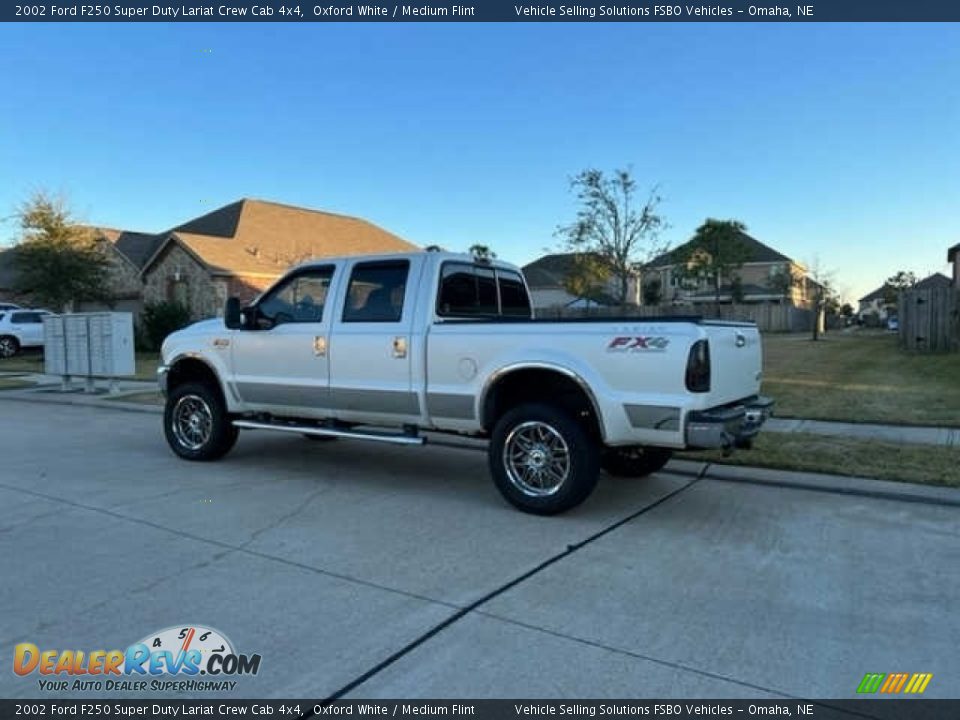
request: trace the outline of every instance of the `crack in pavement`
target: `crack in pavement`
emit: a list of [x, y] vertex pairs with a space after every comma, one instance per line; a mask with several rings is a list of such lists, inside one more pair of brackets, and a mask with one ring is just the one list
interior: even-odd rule
[[[414, 640], [410, 642], [332, 694], [325, 700], [319, 704], [321, 710], [369, 680], [429, 640], [490, 601], [538, 574], [552, 565], [641, 516], [689, 489], [702, 480], [710, 466], [708, 462], [693, 480], [605, 527], [577, 543], [568, 545], [565, 550], [550, 557], [533, 568], [519, 575], [454, 613]], [[318, 714], [315, 707], [304, 718], [314, 717]]]

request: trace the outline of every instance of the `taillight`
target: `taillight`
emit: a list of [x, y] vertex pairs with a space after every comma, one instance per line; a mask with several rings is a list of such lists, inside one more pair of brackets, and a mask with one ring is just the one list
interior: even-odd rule
[[689, 353], [685, 379], [687, 388], [690, 392], [703, 393], [710, 391], [711, 379], [709, 345], [707, 340], [698, 340], [692, 345]]

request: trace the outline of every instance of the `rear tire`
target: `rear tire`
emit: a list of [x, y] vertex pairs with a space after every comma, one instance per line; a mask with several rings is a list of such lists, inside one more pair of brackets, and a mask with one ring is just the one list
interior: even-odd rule
[[661, 470], [672, 457], [672, 450], [663, 448], [634, 446], [628, 447], [607, 448], [603, 453], [602, 464], [603, 469], [612, 476], [632, 478], [643, 477]]
[[593, 491], [598, 481], [600, 454], [598, 442], [582, 424], [562, 409], [544, 403], [528, 403], [509, 410], [497, 421], [492, 434], [488, 452], [490, 471], [495, 484], [505, 499], [521, 511], [541, 515], [552, 515], [566, 511], [582, 503]]
[[0, 339], [0, 358], [7, 358], [15, 356], [20, 349], [20, 344], [16, 337], [10, 336], [2, 336]]
[[228, 452], [236, 442], [239, 431], [231, 422], [222, 398], [217, 390], [204, 383], [187, 383], [174, 388], [167, 399], [164, 412], [164, 430], [167, 441], [174, 453], [189, 461], [207, 461], [219, 459]]

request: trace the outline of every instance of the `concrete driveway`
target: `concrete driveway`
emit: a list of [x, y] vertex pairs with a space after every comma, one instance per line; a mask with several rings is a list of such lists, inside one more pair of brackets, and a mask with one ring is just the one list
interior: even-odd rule
[[[472, 449], [414, 449], [349, 442], [316, 442], [268, 433], [245, 433], [229, 457], [214, 464], [186, 464], [168, 452], [155, 414], [33, 403], [2, 397], [0, 447], [0, 698], [43, 697], [36, 673], [23, 679], [10, 670], [14, 644], [30, 641], [42, 649], [121, 649], [162, 628], [199, 623], [223, 631], [240, 652], [262, 655], [259, 675], [238, 678], [231, 697], [600, 697], [852, 698], [865, 672], [933, 672], [926, 697], [960, 697], [960, 613], [960, 506], [757, 484], [745, 470], [733, 482], [666, 472], [637, 482], [604, 478], [594, 496], [578, 510], [553, 519], [523, 515], [503, 503], [487, 476], [485, 455]], [[125, 696], [123, 692], [88, 692], [78, 697]]]

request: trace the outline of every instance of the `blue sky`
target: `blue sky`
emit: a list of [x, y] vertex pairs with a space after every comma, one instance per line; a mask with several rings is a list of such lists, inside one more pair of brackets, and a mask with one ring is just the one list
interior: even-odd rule
[[[946, 272], [946, 248], [960, 241], [960, 24], [565, 24], [116, 24], [0, 25], [0, 217], [39, 187], [64, 193], [85, 222], [157, 232], [245, 195], [362, 216], [414, 242], [463, 250], [476, 241], [490, 246], [503, 258], [523, 265], [559, 243], [552, 231], [576, 213], [567, 178], [584, 168], [631, 167], [641, 186], [660, 184], [670, 244], [683, 243], [706, 217], [739, 218], [755, 237], [802, 262], [819, 261], [848, 299], [864, 294], [899, 269]], [[13, 240], [17, 227], [10, 220], [0, 223], [0, 242]]]

